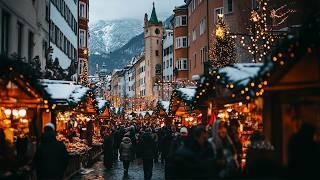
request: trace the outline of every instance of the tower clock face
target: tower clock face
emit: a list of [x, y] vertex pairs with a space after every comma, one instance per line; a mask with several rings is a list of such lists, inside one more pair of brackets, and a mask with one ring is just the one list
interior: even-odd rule
[[157, 28], [155, 31], [156, 34], [160, 34], [160, 30]]

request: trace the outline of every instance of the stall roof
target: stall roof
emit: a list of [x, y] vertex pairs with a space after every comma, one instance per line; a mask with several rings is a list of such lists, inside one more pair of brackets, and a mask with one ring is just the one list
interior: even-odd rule
[[90, 89], [81, 85], [77, 85], [75, 84], [71, 81], [51, 80], [45, 79], [40, 79], [40, 84], [44, 86], [45, 89], [48, 93], [53, 101], [61, 105], [66, 105], [69, 103], [74, 103], [76, 104], [80, 102], [83, 97], [87, 94]]
[[180, 96], [183, 100], [192, 101], [196, 93], [196, 87], [190, 87], [186, 88], [179, 88], [176, 90], [179, 94], [180, 92]]
[[169, 113], [170, 102], [168, 101], [160, 101], [160, 104], [167, 114], [168, 113]]
[[239, 64], [235, 64], [222, 68], [218, 69], [218, 73], [221, 77], [221, 81], [220, 82], [224, 84], [234, 84], [234, 85], [243, 87], [248, 85], [248, 83], [257, 76], [260, 69], [263, 65], [262, 63], [237, 63]]

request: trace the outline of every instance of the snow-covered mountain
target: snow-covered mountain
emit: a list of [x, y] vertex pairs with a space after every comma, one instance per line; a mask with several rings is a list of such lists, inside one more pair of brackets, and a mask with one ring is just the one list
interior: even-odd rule
[[97, 54], [95, 55], [109, 53], [118, 49], [125, 45], [129, 40], [143, 32], [143, 22], [139, 20], [131, 19], [125, 19], [121, 20], [101, 20], [97, 22], [90, 25], [90, 33], [89, 44], [90, 54]]

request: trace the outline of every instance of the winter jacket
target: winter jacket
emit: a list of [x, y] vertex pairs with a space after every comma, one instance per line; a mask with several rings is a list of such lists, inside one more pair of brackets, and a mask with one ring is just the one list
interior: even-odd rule
[[63, 143], [56, 140], [54, 133], [50, 134], [44, 134], [44, 135], [43, 139], [38, 148], [36, 152], [34, 161], [38, 176], [38, 179], [63, 179], [65, 171], [67, 167], [68, 163], [68, 153], [64, 144]]
[[153, 140], [150, 132], [145, 132], [147, 133], [144, 133], [142, 137], [140, 146], [141, 150], [141, 155], [143, 159], [153, 159], [155, 155], [154, 153], [155, 151], [155, 144], [154, 140]]
[[123, 161], [128, 161], [132, 160], [132, 146], [131, 139], [128, 137], [124, 137], [122, 140], [121, 144], [120, 145], [120, 160]]

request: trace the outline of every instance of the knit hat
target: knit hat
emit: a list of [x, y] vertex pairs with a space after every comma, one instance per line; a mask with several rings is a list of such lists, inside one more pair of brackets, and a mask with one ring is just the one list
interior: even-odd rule
[[45, 128], [48, 127], [52, 129], [53, 130], [55, 130], [55, 128], [54, 124], [50, 123], [47, 123], [45, 126]]
[[186, 127], [182, 127], [180, 130], [180, 134], [187, 135], [188, 135], [188, 129]]

